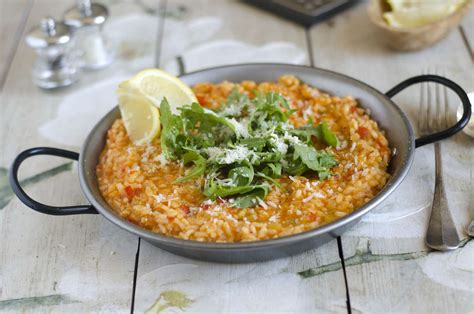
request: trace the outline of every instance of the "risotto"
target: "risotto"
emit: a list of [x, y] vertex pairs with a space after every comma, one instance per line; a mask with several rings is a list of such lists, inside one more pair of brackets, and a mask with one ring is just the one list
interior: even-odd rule
[[171, 160], [163, 154], [161, 140], [157, 138], [147, 145], [134, 145], [129, 139], [122, 120], [116, 120], [108, 132], [105, 146], [96, 169], [100, 190], [107, 203], [123, 218], [141, 227], [163, 235], [184, 239], [212, 242], [230, 242], [253, 241], [280, 237], [306, 231], [331, 222], [352, 212], [366, 203], [382, 189], [389, 177], [387, 169], [390, 158], [389, 144], [383, 132], [364, 109], [351, 96], [339, 97], [326, 94], [290, 75], [279, 77], [278, 82], [262, 82], [244, 81], [240, 83], [223, 82], [218, 84], [202, 83], [192, 87], [201, 107], [218, 110], [235, 90], [253, 100], [258, 93], [276, 92], [287, 100], [292, 113], [288, 118], [288, 123], [297, 128], [313, 123], [325, 122], [338, 139], [338, 145], [321, 147], [322, 151], [332, 156], [335, 161], [327, 177], [309, 172], [299, 175], [284, 175], [272, 180], [264, 197], [253, 206], [243, 207], [235, 206], [233, 197], [223, 197], [209, 198], [203, 191], [205, 177], [199, 174], [183, 182], [179, 179], [188, 174], [190, 166], [178, 160]]

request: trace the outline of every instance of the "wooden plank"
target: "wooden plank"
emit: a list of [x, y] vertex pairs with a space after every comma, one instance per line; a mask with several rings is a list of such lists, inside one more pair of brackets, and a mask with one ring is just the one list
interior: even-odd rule
[[[14, 156], [23, 149], [35, 146], [58, 146], [57, 142], [39, 135], [38, 127], [55, 117], [57, 109], [64, 98], [75, 93], [77, 89], [90, 87], [105, 77], [115, 77], [118, 68], [134, 60], [120, 60], [104, 71], [84, 73], [81, 82], [69, 88], [48, 92], [36, 88], [31, 81], [31, 71], [35, 53], [24, 44], [24, 31], [19, 48], [15, 56], [1, 96], [0, 121], [1, 132], [0, 143], [3, 148], [0, 153], [0, 232], [2, 240], [0, 246], [0, 312], [16, 313], [21, 312], [47, 312], [70, 313], [93, 312], [130, 312], [131, 305], [136, 253], [139, 239], [113, 225], [98, 215], [55, 217], [39, 214], [27, 208], [11, 195], [11, 191], [8, 187], [6, 171]], [[62, 205], [87, 204], [78, 184], [76, 163], [56, 158], [39, 157], [25, 163], [21, 174], [28, 192], [34, 198], [49, 204]], [[39, 22], [40, 18], [47, 15], [60, 16], [71, 3], [45, 0], [34, 4], [26, 26], [26, 31]], [[113, 19], [121, 14], [129, 14], [144, 11], [135, 5], [126, 3], [119, 3], [110, 7]], [[157, 39], [156, 28], [149, 33], [148, 41], [152, 42]], [[145, 60], [150, 60], [148, 66], [153, 66], [154, 51], [150, 51], [150, 56], [143, 56]], [[84, 119], [80, 112], [72, 119]], [[67, 126], [58, 132], [72, 132]]]
[[459, 29], [467, 47], [468, 53], [469, 53], [471, 57], [471, 61], [474, 62], [474, 9], [471, 9], [463, 20]]
[[[140, 312], [150, 309], [174, 309], [179, 308], [191, 312], [213, 313], [242, 312], [266, 312], [270, 311], [289, 312], [346, 312], [346, 303], [344, 281], [335, 240], [320, 248], [300, 255], [269, 262], [235, 265], [207, 263], [188, 259], [165, 252], [141, 240], [134, 310]], [[168, 1], [167, 9], [173, 11], [176, 7], [183, 6], [186, 13], [184, 23], [199, 24], [195, 19], [205, 14], [201, 8], [212, 8], [212, 19], [220, 21], [221, 26], [207, 41], [220, 40], [204, 50], [207, 56], [200, 55], [195, 51], [202, 50], [202, 45], [198, 42], [194, 45], [187, 46], [187, 54], [183, 53], [185, 66], [188, 71], [198, 69], [206, 63], [192, 63], [192, 57], [198, 58], [202, 56], [208, 59], [215, 59], [217, 64], [228, 62], [244, 62], [245, 58], [233, 59], [231, 54], [227, 59], [221, 58], [220, 41], [239, 41], [255, 46], [261, 46], [271, 42], [284, 41], [292, 43], [306, 54], [307, 50], [304, 29], [237, 1], [220, 2], [199, 0], [191, 2], [179, 1]], [[173, 33], [182, 27], [177, 20], [166, 19], [161, 63], [166, 68], [174, 59], [175, 54], [167, 51], [168, 47], [174, 50]], [[270, 53], [265, 53], [266, 61], [271, 62], [275, 56]], [[239, 55], [242, 51], [236, 49], [233, 55]], [[259, 58], [258, 53], [249, 58]]]
[[142, 241], [141, 243], [135, 300], [135, 311], [141, 313], [153, 307], [170, 308], [182, 308], [190, 312], [209, 313], [235, 313], [264, 312], [276, 310], [282, 313], [335, 312], [346, 313], [346, 304], [344, 282], [335, 241], [329, 243], [319, 249], [310, 251], [300, 255], [268, 262], [234, 265], [207, 263], [188, 259], [171, 254]]
[[[210, 0], [206, 1], [200, 0], [195, 3], [174, 0], [168, 2], [168, 15], [175, 16], [180, 9], [184, 14], [185, 20], [181, 22], [174, 18], [169, 18], [165, 26], [163, 42], [168, 43], [162, 50], [160, 61], [160, 67], [172, 72], [179, 73], [179, 66], [184, 66], [184, 70], [188, 72], [203, 68], [225, 64], [248, 62], [265, 62], [308, 63], [305, 49], [306, 42], [302, 28], [251, 6], [233, 1], [226, 1], [222, 3]], [[212, 7], [212, 11], [201, 10]]]
[[0, 60], [3, 60], [0, 64], [0, 93], [2, 89], [9, 67], [11, 61], [18, 45], [18, 42], [28, 15], [32, 4], [31, 0], [8, 0], [0, 2], [0, 27], [1, 31], [0, 44]]
[[[424, 237], [430, 210], [434, 183], [434, 159], [432, 147], [428, 146], [417, 150], [414, 164], [408, 176], [395, 193], [342, 238], [347, 269], [350, 295], [353, 309], [364, 312], [377, 312], [391, 310], [397, 312], [469, 312], [473, 307], [473, 295], [474, 269], [469, 261], [474, 253], [472, 243], [467, 243], [462, 249], [449, 253], [430, 253], [424, 245]], [[386, 91], [404, 79], [427, 72], [438, 72], [457, 82], [467, 90], [474, 90], [471, 61], [459, 32], [454, 30], [444, 41], [423, 51], [402, 53], [388, 49], [367, 16], [364, 4], [310, 29], [316, 65], [352, 76], [368, 83], [382, 91]], [[474, 151], [466, 135], [461, 134], [442, 143], [444, 175], [448, 188], [448, 197], [459, 232], [466, 238], [465, 227], [472, 216], [472, 198]], [[413, 87], [396, 97], [396, 102], [408, 115], [412, 122], [416, 122], [419, 99], [419, 87]], [[459, 101], [450, 97], [452, 119]]]

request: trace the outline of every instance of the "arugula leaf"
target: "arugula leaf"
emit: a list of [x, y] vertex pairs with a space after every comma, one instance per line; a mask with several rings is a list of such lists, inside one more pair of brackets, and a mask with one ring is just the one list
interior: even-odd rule
[[278, 181], [273, 178], [268, 176], [261, 172], [257, 172], [259, 173], [255, 173], [257, 174], [255, 175], [263, 178], [271, 182], [279, 188], [280, 188], [281, 190], [282, 186]]
[[176, 139], [179, 132], [178, 129], [178, 119], [172, 113], [168, 102], [165, 96], [160, 105], [160, 121], [162, 126], [161, 135], [161, 139], [160, 137], [162, 151], [164, 155], [167, 159], [175, 159], [176, 157], [173, 150], [176, 145]]
[[219, 179], [219, 168], [217, 165], [213, 172], [208, 178], [205, 183], [204, 194], [213, 199], [220, 197], [224, 197], [236, 194], [240, 194], [249, 192], [254, 188], [251, 184], [254, 178], [254, 171], [252, 166], [248, 162], [231, 169], [228, 172], [226, 179]]
[[259, 172], [271, 178], [278, 178], [282, 176], [282, 167], [281, 163], [269, 163], [265, 165], [265, 167]]
[[215, 111], [204, 108], [195, 103], [179, 107], [180, 115], [173, 115], [165, 98], [160, 106], [162, 127], [161, 138], [162, 151], [167, 159], [182, 160], [185, 165], [194, 164], [184, 176], [174, 181], [178, 183], [200, 176], [205, 176], [203, 192], [208, 198], [229, 197], [235, 200], [233, 207], [248, 207], [258, 205], [269, 192], [271, 184], [281, 187], [277, 179], [284, 175], [303, 175], [308, 172], [316, 172], [321, 180], [328, 178], [331, 174], [330, 169], [338, 163], [330, 152], [316, 150], [312, 142], [312, 137], [317, 137], [318, 141], [334, 147], [340, 144], [325, 122], [315, 127], [311, 125], [296, 129], [287, 121], [294, 111], [290, 107], [286, 98], [275, 92], [255, 92], [256, 97], [252, 99], [234, 89], [221, 108]]
[[232, 131], [236, 132], [235, 126], [230, 120], [225, 117], [219, 115], [215, 112], [206, 108], [201, 107], [198, 103], [192, 103], [191, 106], [186, 106], [179, 108], [182, 112], [184, 116], [188, 118], [188, 119], [192, 117], [193, 122], [200, 122], [200, 126], [203, 127], [215, 126], [215, 124], [221, 124], [226, 126], [232, 130]]
[[240, 186], [246, 186], [250, 185], [254, 177], [254, 173], [253, 169], [251, 165], [247, 165], [249, 166], [239, 166], [231, 169], [228, 174], [229, 177], [235, 185]]
[[313, 147], [298, 144], [294, 146], [295, 150], [294, 159], [300, 158], [301, 160], [308, 168], [317, 172], [320, 179], [328, 178], [329, 168], [336, 165], [337, 163], [334, 159], [332, 154], [328, 153], [329, 152], [318, 151]]
[[335, 147], [339, 146], [339, 141], [334, 133], [330, 131], [327, 122], [323, 122], [317, 126], [319, 133], [318, 139], [323, 139], [326, 144], [330, 146]]
[[247, 138], [239, 140], [239, 143], [252, 148], [255, 150], [261, 151], [266, 144], [267, 144], [267, 140], [263, 138]]
[[334, 147], [338, 147], [340, 143], [337, 137], [329, 128], [327, 122], [324, 122], [315, 127], [308, 125], [301, 127], [297, 129], [291, 130], [291, 133], [299, 137], [303, 141], [309, 143], [311, 136], [315, 136], [318, 140], [318, 141], [330, 146]]
[[217, 198], [218, 197], [226, 197], [240, 194], [244, 194], [251, 191], [255, 189], [255, 186], [225, 186], [216, 184], [212, 184], [205, 188], [204, 190], [204, 194], [213, 200]]
[[226, 117], [239, 117], [243, 115], [248, 109], [251, 104], [247, 95], [240, 93], [236, 87], [234, 87], [231, 93], [227, 98], [225, 106], [221, 106], [221, 107], [218, 111], [219, 114]]
[[174, 183], [178, 183], [186, 181], [194, 177], [203, 175], [205, 171], [206, 167], [206, 160], [198, 153], [194, 151], [190, 151], [183, 155], [183, 164], [186, 165], [190, 163], [192, 163], [195, 165], [186, 175], [175, 180]]
[[297, 175], [295, 176], [303, 175], [306, 171], [310, 170], [309, 169], [306, 164], [305, 164], [299, 159], [292, 161], [288, 162], [288, 163], [284, 169], [285, 173], [289, 174], [290, 175]]
[[234, 207], [243, 208], [255, 206], [261, 202], [269, 192], [269, 185], [265, 185], [261, 184], [263, 185], [258, 185], [254, 186], [252, 190], [249, 192], [243, 195], [236, 198], [233, 204]]

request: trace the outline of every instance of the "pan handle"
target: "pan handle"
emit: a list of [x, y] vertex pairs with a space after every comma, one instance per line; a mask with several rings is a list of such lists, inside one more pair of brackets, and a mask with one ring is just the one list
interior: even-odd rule
[[400, 83], [388, 91], [385, 95], [391, 98], [406, 88], [417, 83], [429, 82], [433, 82], [441, 84], [447, 87], [457, 94], [463, 105], [463, 114], [460, 120], [452, 126], [439, 132], [418, 138], [415, 142], [415, 147], [419, 147], [438, 141], [448, 138], [462, 130], [467, 124], [471, 116], [471, 105], [468, 97], [465, 91], [456, 83], [446, 78], [435, 75], [420, 75], [408, 79]]
[[26, 194], [20, 185], [18, 177], [18, 170], [23, 161], [30, 157], [38, 155], [49, 155], [62, 157], [78, 161], [79, 157], [79, 154], [74, 152], [55, 148], [45, 147], [36, 147], [24, 151], [17, 156], [13, 162], [9, 175], [10, 184], [17, 197], [26, 205], [34, 210], [44, 214], [55, 215], [93, 214], [99, 213], [90, 205], [85, 205], [61, 207], [45, 205], [34, 200]]

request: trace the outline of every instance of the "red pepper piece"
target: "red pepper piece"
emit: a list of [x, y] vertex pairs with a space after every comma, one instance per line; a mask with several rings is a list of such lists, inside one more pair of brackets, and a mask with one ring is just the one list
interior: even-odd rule
[[362, 139], [366, 138], [369, 133], [369, 130], [366, 128], [361, 126], [357, 129], [357, 133], [358, 133], [361, 139]]
[[190, 212], [190, 207], [187, 205], [181, 205], [180, 209], [181, 208], [186, 214], [189, 214]]
[[134, 197], [135, 193], [134, 189], [130, 186], [126, 186], [125, 189], [126, 195], [127, 193], [128, 198], [130, 198], [130, 199]]

